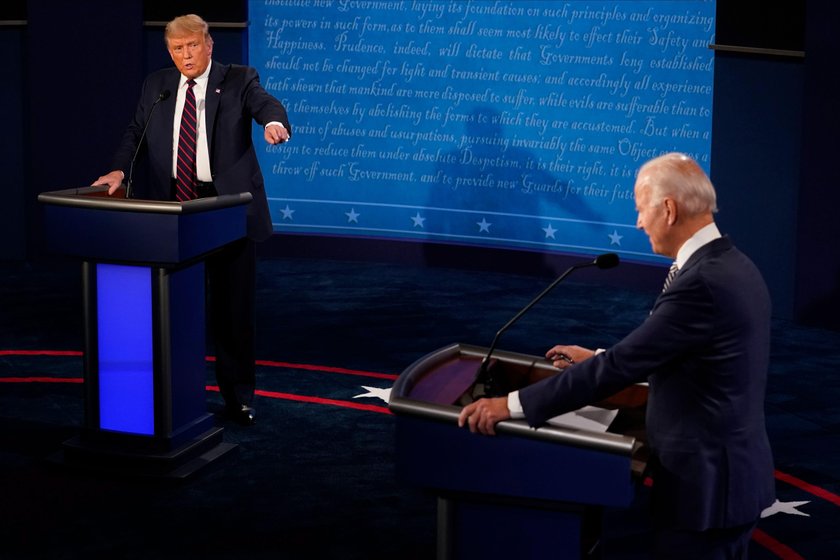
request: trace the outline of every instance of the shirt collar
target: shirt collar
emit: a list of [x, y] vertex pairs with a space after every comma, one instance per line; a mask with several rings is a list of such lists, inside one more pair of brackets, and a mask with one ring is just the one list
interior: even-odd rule
[[676, 262], [679, 268], [682, 268], [691, 256], [700, 248], [710, 242], [722, 236], [714, 221], [699, 230], [682, 245], [677, 254]]
[[[212, 66], [212, 59], [208, 65], [205, 71], [199, 76], [195, 78], [196, 84], [206, 90], [206, 84], [209, 78], [209, 74]], [[179, 90], [183, 88], [186, 83], [189, 79], [181, 73], [179, 84]]]

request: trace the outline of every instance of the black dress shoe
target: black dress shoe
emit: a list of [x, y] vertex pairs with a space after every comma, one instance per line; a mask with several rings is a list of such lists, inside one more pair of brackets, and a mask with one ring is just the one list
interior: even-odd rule
[[242, 405], [238, 407], [226, 407], [225, 412], [226, 417], [241, 425], [246, 426], [255, 425], [255, 410], [251, 407], [246, 405]]

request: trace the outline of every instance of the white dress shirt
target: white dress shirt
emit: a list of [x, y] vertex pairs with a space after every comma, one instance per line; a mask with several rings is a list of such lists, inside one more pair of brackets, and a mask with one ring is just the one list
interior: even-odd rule
[[[207, 87], [212, 60], [204, 73], [195, 79], [196, 84], [193, 88], [196, 101], [197, 134], [196, 143], [196, 168], [197, 180], [203, 182], [209, 182], [213, 181], [210, 164], [205, 111]], [[181, 120], [185, 99], [188, 78], [181, 75], [177, 92], [175, 110], [173, 132], [172, 177], [177, 177], [177, 164], [178, 144]]]

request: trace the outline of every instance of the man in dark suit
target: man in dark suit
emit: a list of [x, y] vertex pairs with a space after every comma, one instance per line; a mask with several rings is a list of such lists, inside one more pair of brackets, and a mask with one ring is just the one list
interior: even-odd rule
[[697, 163], [683, 154], [669, 153], [649, 161], [639, 169], [635, 189], [638, 225], [649, 236], [654, 252], [673, 258], [676, 266], [646, 321], [610, 349], [594, 351], [577, 346], [556, 345], [545, 354], [563, 372], [503, 397], [482, 399], [463, 408], [458, 423], [474, 432], [493, 434], [497, 421], [523, 417], [535, 428], [553, 416], [591, 404], [637, 382], [649, 381], [646, 427], [651, 456], [654, 549], [656, 558], [746, 559], [750, 537], [762, 510], [774, 502], [773, 459], [765, 427], [764, 402], [769, 355], [770, 301], [766, 286], [757, 268], [715, 226], [716, 198], [712, 184]]
[[[179, 16], [167, 24], [165, 34], [167, 49], [176, 67], [153, 72], [145, 80], [136, 112], [115, 155], [111, 172], [97, 179], [93, 185], [108, 185], [110, 194], [114, 194], [130, 171], [131, 162], [138, 148], [145, 151], [149, 164], [149, 182], [136, 190], [136, 197], [157, 200], [184, 200], [199, 197], [248, 192], [254, 197], [247, 210], [247, 237], [230, 245], [207, 260], [207, 274], [209, 291], [208, 306], [216, 352], [216, 373], [227, 416], [241, 424], [254, 423], [253, 399], [255, 386], [254, 325], [256, 258], [255, 243], [271, 236], [272, 226], [263, 181], [251, 135], [252, 120], [264, 126], [264, 139], [271, 145], [289, 140], [291, 130], [285, 108], [260, 85], [257, 70], [246, 66], [220, 64], [212, 60], [213, 42], [206, 22], [197, 15]], [[141, 139], [144, 127], [148, 121], [145, 137]]]

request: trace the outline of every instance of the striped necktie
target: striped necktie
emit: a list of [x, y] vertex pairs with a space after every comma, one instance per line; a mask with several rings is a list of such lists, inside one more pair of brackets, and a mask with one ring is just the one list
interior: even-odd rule
[[196, 144], [197, 132], [196, 101], [193, 89], [196, 83], [192, 78], [187, 83], [188, 87], [186, 91], [179, 134], [178, 147], [176, 181], [176, 200], [181, 201], [190, 200], [196, 198], [197, 189], [196, 164]]
[[672, 282], [677, 274], [679, 270], [676, 261], [671, 266], [668, 273], [663, 286], [662, 292], [665, 292], [670, 286]]

